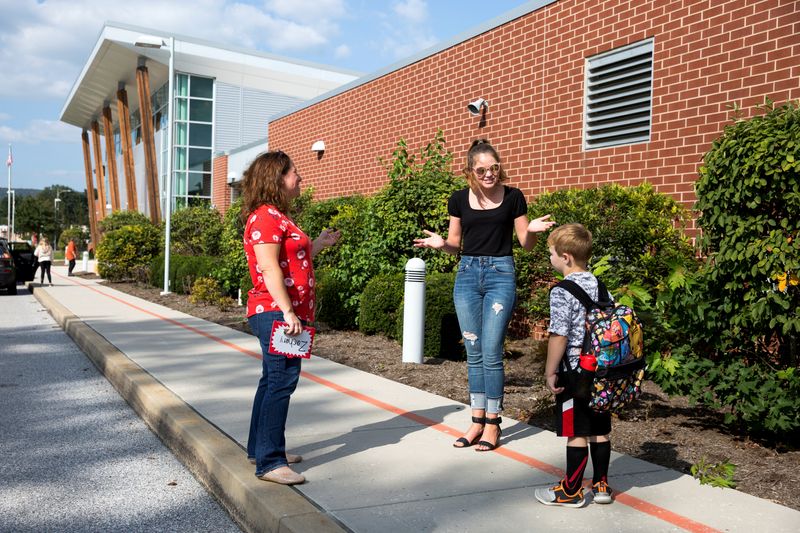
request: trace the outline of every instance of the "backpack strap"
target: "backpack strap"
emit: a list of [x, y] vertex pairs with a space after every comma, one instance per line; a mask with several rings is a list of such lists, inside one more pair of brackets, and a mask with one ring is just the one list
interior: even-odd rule
[[602, 281], [598, 279], [598, 298], [595, 303], [582, 287], [572, 280], [564, 279], [554, 286], [559, 287], [565, 290], [575, 297], [584, 307], [587, 311], [593, 307], [598, 306], [603, 307], [611, 304], [611, 299], [608, 291]]
[[[574, 281], [565, 279], [561, 281], [555, 286], [564, 289], [572, 295], [584, 306], [587, 311], [596, 305], [595, 303], [590, 297], [583, 288]], [[598, 291], [599, 293], [599, 286]]]

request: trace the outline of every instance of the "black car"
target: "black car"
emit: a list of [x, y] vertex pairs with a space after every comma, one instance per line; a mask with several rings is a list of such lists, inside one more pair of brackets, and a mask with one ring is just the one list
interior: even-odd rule
[[7, 240], [0, 237], [0, 288], [5, 288], [8, 292], [8, 294], [13, 295], [17, 294], [17, 272], [14, 260]]
[[36, 258], [34, 255], [34, 248], [28, 243], [24, 241], [13, 241], [8, 243], [10, 251], [15, 263], [17, 272], [17, 280], [20, 282], [33, 281], [36, 265]]

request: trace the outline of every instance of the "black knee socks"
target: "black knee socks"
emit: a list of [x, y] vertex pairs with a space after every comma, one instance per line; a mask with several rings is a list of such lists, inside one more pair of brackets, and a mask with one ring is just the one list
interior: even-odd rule
[[585, 469], [587, 464], [589, 454], [588, 447], [579, 447], [567, 446], [566, 450], [567, 462], [566, 476], [563, 482], [563, 488], [570, 495], [575, 493], [581, 488]]
[[590, 443], [593, 472], [593, 478], [592, 483], [594, 484], [600, 481], [607, 481], [608, 470], [610, 461], [611, 449], [611, 444], [609, 440], [605, 442], [600, 442]]

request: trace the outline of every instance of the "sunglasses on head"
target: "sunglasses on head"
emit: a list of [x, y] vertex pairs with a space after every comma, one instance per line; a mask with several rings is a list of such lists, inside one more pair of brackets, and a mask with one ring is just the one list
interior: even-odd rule
[[473, 168], [473, 172], [476, 176], [481, 177], [485, 175], [487, 171], [490, 171], [493, 175], [497, 175], [500, 170], [500, 164], [494, 164], [488, 167], [483, 167]]

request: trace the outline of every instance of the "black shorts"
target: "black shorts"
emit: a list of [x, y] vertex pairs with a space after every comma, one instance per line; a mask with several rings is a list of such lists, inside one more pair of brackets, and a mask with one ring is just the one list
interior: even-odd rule
[[565, 374], [559, 373], [556, 386], [566, 388], [563, 392], [556, 395], [555, 418], [557, 435], [565, 437], [578, 437], [603, 436], [611, 433], [611, 416], [610, 412], [602, 413], [595, 411], [588, 406], [588, 400], [577, 400], [573, 398], [572, 387], [572, 381]]

